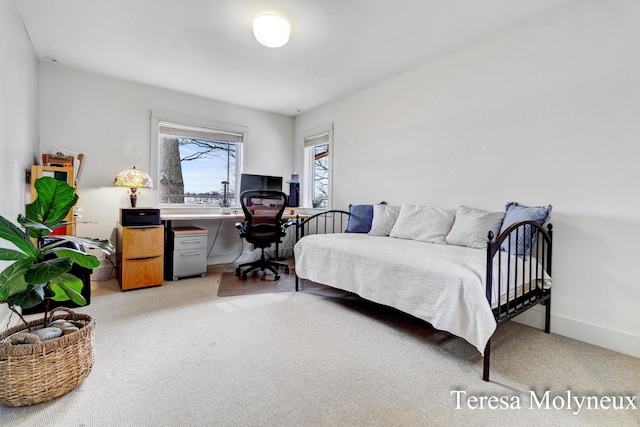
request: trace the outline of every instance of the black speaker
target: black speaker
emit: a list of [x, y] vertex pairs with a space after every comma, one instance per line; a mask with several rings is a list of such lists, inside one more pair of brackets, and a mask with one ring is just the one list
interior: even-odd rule
[[290, 183], [289, 186], [289, 195], [288, 206], [291, 207], [298, 207], [299, 205], [299, 183]]
[[161, 225], [160, 209], [154, 208], [120, 208], [120, 223], [123, 227], [132, 226]]

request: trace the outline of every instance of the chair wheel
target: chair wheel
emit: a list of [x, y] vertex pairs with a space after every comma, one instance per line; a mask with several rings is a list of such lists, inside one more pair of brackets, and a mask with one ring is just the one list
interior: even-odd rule
[[236, 269], [236, 275], [240, 275], [241, 273], [242, 272], [240, 267], [239, 267], [237, 268]]
[[279, 280], [280, 279], [280, 275], [276, 275], [274, 276], [275, 280]]
[[247, 275], [246, 273], [242, 273], [242, 280], [247, 280]]

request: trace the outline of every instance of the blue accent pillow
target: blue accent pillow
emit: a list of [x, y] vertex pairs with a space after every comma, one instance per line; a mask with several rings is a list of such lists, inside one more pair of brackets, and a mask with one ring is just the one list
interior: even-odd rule
[[[373, 219], [373, 205], [354, 205], [350, 204], [349, 209], [350, 217], [349, 215], [347, 226], [345, 233], [367, 233], [371, 230]], [[386, 204], [386, 202], [384, 201], [379, 204]]]
[[[506, 212], [500, 232], [504, 232], [508, 227], [515, 223], [523, 221], [532, 221], [537, 223], [543, 225], [551, 218], [552, 205], [532, 207], [523, 206], [515, 202], [511, 202], [506, 205]], [[501, 245], [502, 250], [520, 256], [529, 254], [532, 247], [535, 243], [537, 239], [537, 229], [532, 234], [530, 225], [524, 227], [520, 227], [512, 233], [510, 240], [511, 249], [509, 246], [509, 239], [505, 239]]]

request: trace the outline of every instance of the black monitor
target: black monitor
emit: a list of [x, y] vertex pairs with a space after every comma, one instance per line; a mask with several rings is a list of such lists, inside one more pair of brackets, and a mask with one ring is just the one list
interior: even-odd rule
[[282, 191], [283, 185], [283, 178], [281, 177], [261, 175], [247, 174], [242, 173], [241, 178], [241, 183], [240, 194], [246, 190], [258, 189], [261, 190], [271, 190]]

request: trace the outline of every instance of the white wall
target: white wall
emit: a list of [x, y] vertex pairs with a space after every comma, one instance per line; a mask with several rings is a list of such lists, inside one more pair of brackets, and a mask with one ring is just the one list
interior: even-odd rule
[[[94, 221], [98, 224], [79, 224], [77, 234], [111, 239], [115, 244], [115, 232], [119, 209], [130, 206], [127, 189], [111, 187], [116, 173], [134, 165], [143, 171], [150, 172], [150, 111], [175, 113], [180, 117], [246, 126], [249, 132], [244, 151], [244, 172], [290, 177], [293, 160], [293, 118], [242, 107], [189, 95], [79, 71], [53, 64], [40, 65], [40, 98], [41, 134], [40, 149], [44, 152], [58, 146], [85, 154], [86, 160], [78, 186], [79, 206], [84, 209], [83, 220]], [[241, 243], [233, 221], [224, 221], [209, 263], [229, 262], [238, 256]], [[138, 199], [138, 206], [157, 206], [157, 190], [142, 189]], [[194, 224], [209, 228], [210, 236], [215, 236], [218, 223], [206, 222]]]
[[[334, 207], [345, 208], [351, 203], [373, 203], [385, 200], [392, 204], [411, 203], [448, 207], [463, 204], [489, 210], [502, 210], [507, 202], [516, 201], [530, 205], [553, 204], [554, 240], [552, 331], [640, 357], [640, 286], [636, 277], [638, 258], [637, 240], [640, 235], [640, 166], [640, 119], [640, 2], [625, 0], [584, 0], [537, 18], [495, 36], [299, 116], [296, 120], [296, 170], [302, 170], [302, 132], [326, 123], [334, 122]], [[539, 313], [524, 320], [540, 324]]]
[[[15, 222], [18, 214], [24, 212], [25, 206], [30, 200], [29, 187], [26, 183], [26, 172], [34, 162], [37, 151], [38, 139], [38, 63], [30, 41], [14, 3], [10, 1], [0, 1], [0, 158], [2, 162], [0, 169], [0, 214], [7, 219]], [[3, 325], [9, 313], [6, 305], [0, 305], [0, 330], [4, 329]], [[0, 260], [0, 271], [9, 264]], [[0, 247], [7, 244], [0, 240]]]

